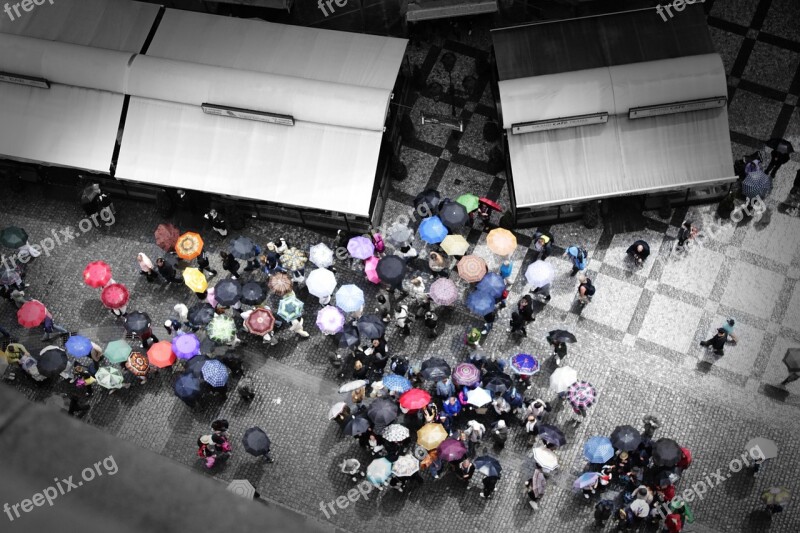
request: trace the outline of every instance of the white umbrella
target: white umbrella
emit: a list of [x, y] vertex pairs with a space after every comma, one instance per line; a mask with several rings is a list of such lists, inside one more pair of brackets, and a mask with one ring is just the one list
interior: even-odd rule
[[751, 458], [757, 458], [754, 454], [754, 452], [759, 455], [763, 455], [764, 459], [771, 459], [777, 457], [778, 453], [778, 448], [774, 441], [762, 437], [758, 437], [750, 440], [745, 446], [745, 450], [750, 454]]
[[338, 393], [344, 393], [351, 392], [365, 386], [369, 383], [367, 380], [356, 380], [344, 384], [339, 388]]
[[553, 266], [543, 260], [538, 260], [529, 265], [525, 273], [525, 277], [530, 286], [537, 288], [543, 287], [553, 282], [555, 278], [555, 270]]
[[227, 485], [227, 490], [239, 496], [243, 497], [247, 499], [254, 499], [256, 491], [254, 486], [247, 480], [239, 480], [234, 480]]
[[309, 293], [319, 298], [323, 298], [331, 295], [336, 287], [337, 282], [333, 273], [329, 270], [323, 268], [319, 268], [311, 272], [306, 279], [306, 283]]
[[413, 230], [404, 224], [394, 223], [389, 229], [387, 233], [387, 239], [392, 245], [400, 247], [408, 243], [412, 240], [414, 235]]
[[411, 455], [403, 455], [394, 462], [392, 466], [392, 472], [399, 477], [406, 477], [413, 474], [419, 470], [419, 460]]
[[577, 372], [570, 367], [566, 366], [557, 369], [550, 375], [550, 389], [554, 392], [559, 393], [567, 391], [571, 385], [577, 381]]
[[328, 420], [332, 420], [342, 413], [342, 411], [346, 405], [346, 403], [341, 401], [334, 404], [329, 411], [328, 416]]
[[533, 448], [533, 457], [536, 462], [541, 468], [544, 473], [549, 473], [558, 468], [558, 459], [554, 452], [543, 446]]
[[480, 387], [467, 391], [467, 403], [476, 407], [481, 407], [490, 403], [491, 403], [492, 399], [491, 395], [484, 389]]
[[311, 247], [309, 253], [309, 261], [321, 268], [326, 268], [332, 265], [334, 261], [334, 253], [327, 245], [320, 243]]
[[650, 507], [645, 500], [641, 499], [637, 499], [630, 503], [630, 508], [637, 517], [641, 518], [645, 518], [649, 515]]

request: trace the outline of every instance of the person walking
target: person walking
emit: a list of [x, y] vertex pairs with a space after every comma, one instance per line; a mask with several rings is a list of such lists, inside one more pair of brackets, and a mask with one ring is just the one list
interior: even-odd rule
[[686, 246], [688, 241], [694, 239], [698, 232], [697, 228], [695, 228], [690, 220], [684, 220], [679, 229], [677, 237], [678, 241], [677, 246], [675, 250], [681, 252], [686, 250]]
[[430, 251], [428, 259], [428, 264], [429, 268], [433, 274], [443, 277], [448, 277], [449, 273], [448, 269], [449, 265], [449, 260], [447, 259], [440, 253], [435, 251]]
[[506, 422], [502, 419], [495, 422], [492, 426], [492, 436], [495, 440], [496, 445], [498, 449], [502, 450], [504, 447], [508, 438], [509, 432]]
[[304, 338], [307, 338], [311, 335], [303, 329], [303, 317], [291, 321], [290, 331], [291, 331]]
[[552, 254], [553, 237], [549, 233], [543, 232], [536, 232], [533, 237], [534, 242], [533, 247], [535, 254], [532, 261], [540, 260], [544, 260]]
[[637, 240], [626, 250], [626, 254], [634, 261], [637, 266], [641, 266], [649, 256], [650, 252], [650, 246], [645, 240]]
[[770, 155], [770, 161], [764, 172], [770, 175], [774, 179], [776, 176], [778, 170], [791, 159], [790, 158], [788, 147], [785, 142], [781, 140], [772, 151]]
[[587, 305], [591, 300], [592, 296], [596, 293], [596, 288], [593, 283], [591, 279], [584, 275], [582, 275], [577, 279], [579, 280], [578, 293], [578, 300], [580, 305], [583, 306]]
[[574, 276], [579, 272], [585, 270], [588, 264], [588, 252], [583, 248], [573, 244], [572, 246], [568, 247], [564, 254], [564, 257], [568, 257], [573, 266], [571, 271], [570, 276]]
[[538, 500], [544, 495], [546, 479], [545, 475], [539, 464], [537, 462], [531, 478], [525, 482], [525, 492], [529, 500], [529, 504], [533, 510], [539, 510]]
[[549, 302], [551, 298], [551, 294], [550, 293], [551, 289], [551, 285], [549, 283], [541, 287], [538, 287], [532, 290], [532, 293], [540, 297], [543, 301], [545, 303]]
[[498, 476], [488, 476], [484, 477], [482, 481], [483, 485], [483, 489], [479, 496], [485, 499], [489, 499], [495, 490], [496, 485], [500, 478], [498, 474]]
[[468, 457], [459, 463], [456, 473], [458, 478], [464, 485], [468, 485], [470, 480], [474, 474], [475, 470], [475, 466]]
[[535, 416], [531, 414], [529, 414], [526, 419], [525, 424], [525, 428], [527, 436], [528, 436], [527, 445], [531, 446], [535, 443], [536, 437], [538, 434], [537, 420]]
[[207, 253], [204, 248], [196, 259], [198, 265], [198, 269], [202, 272], [208, 272], [210, 277], [216, 276], [218, 272], [210, 267], [210, 261]]
[[157, 279], [158, 275], [157, 271], [156, 271], [152, 262], [146, 254], [142, 253], [137, 253], [137, 262], [139, 266], [140, 270], [140, 274], [145, 276], [148, 282], [152, 282]]
[[210, 209], [204, 216], [205, 220], [209, 221], [211, 225], [213, 230], [218, 233], [222, 237], [226, 237], [228, 233], [227, 226], [226, 222], [218, 212], [214, 209]]
[[614, 506], [614, 502], [610, 500], [604, 499], [599, 501], [595, 504], [594, 517], [596, 527], [604, 527], [607, 520], [612, 517]]
[[165, 284], [171, 283], [180, 282], [181, 280], [175, 268], [163, 258], [157, 258], [156, 265], [158, 273], [165, 281]]
[[733, 332], [736, 323], [734, 318], [728, 318], [725, 323], [721, 326], [726, 332], [731, 339], [733, 344], [738, 344], [738, 339]]
[[729, 336], [725, 329], [721, 327], [717, 331], [716, 335], [705, 341], [700, 341], [700, 345], [707, 348], [711, 347], [715, 356], [724, 356], [724, 348], [728, 340]]
[[555, 357], [556, 365], [560, 367], [562, 362], [562, 359], [566, 357], [567, 353], [567, 348], [566, 343], [557, 340], [553, 338], [548, 335], [547, 341], [553, 348], [553, 356]]
[[388, 324], [391, 320], [392, 309], [391, 305], [390, 296], [388, 292], [382, 289], [381, 290], [376, 297], [377, 305], [375, 309], [376, 314], [378, 314], [383, 322]]
[[399, 328], [402, 335], [408, 335], [411, 333], [410, 328], [410, 324], [411, 318], [408, 312], [408, 307], [404, 304], [400, 304], [395, 309], [395, 313], [394, 317], [396, 322], [396, 326]]
[[436, 396], [443, 400], [449, 399], [450, 397], [454, 397], [456, 393], [454, 385], [450, 377], [446, 377], [436, 383], [436, 390], [435, 392]]
[[486, 336], [492, 331], [496, 318], [496, 313], [497, 312], [493, 311], [483, 316], [484, 321], [483, 328], [480, 332], [482, 337]]
[[499, 269], [499, 274], [507, 286], [511, 283], [510, 277], [512, 273], [513, 269], [513, 264], [510, 260], [506, 259], [502, 263]]
[[43, 343], [44, 342], [49, 341], [53, 336], [54, 332], [57, 332], [62, 335], [70, 335], [67, 329], [59, 325], [54, 322], [53, 317], [49, 310], [46, 309], [45, 317], [42, 325], [44, 333], [41, 339]]
[[427, 311], [424, 316], [424, 324], [428, 331], [428, 338], [436, 338], [438, 335], [437, 329], [438, 323], [438, 316], [432, 311]]
[[469, 420], [467, 424], [468, 447], [470, 456], [474, 457], [476, 454], [476, 449], [478, 444], [482, 439], [485, 434], [486, 429], [485, 426], [476, 420]]
[[222, 260], [222, 265], [223, 269], [229, 272], [232, 279], [236, 280], [239, 276], [239, 270], [241, 266], [240, 264], [233, 255], [225, 251], [220, 251], [220, 256]]
[[530, 323], [535, 321], [535, 316], [533, 308], [533, 300], [530, 295], [526, 294], [518, 301], [517, 306], [517, 311], [526, 324]]
[[526, 323], [521, 316], [519, 312], [513, 311], [510, 320], [510, 327], [506, 331], [512, 334], [519, 334], [524, 337], [527, 337]]

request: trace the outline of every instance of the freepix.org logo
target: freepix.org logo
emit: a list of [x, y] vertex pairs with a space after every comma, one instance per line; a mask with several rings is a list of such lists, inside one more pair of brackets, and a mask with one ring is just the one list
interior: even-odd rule
[[347, 0], [318, 0], [318, 7], [322, 12], [325, 17], [327, 17], [334, 12], [333, 4], [340, 8], [345, 7], [347, 3]]
[[53, 5], [55, 0], [22, 0], [21, 2], [11, 3], [4, 3], [3, 11], [7, 14], [11, 21], [13, 21], [23, 16], [24, 13], [20, 12], [20, 8], [26, 13], [32, 11], [35, 6], [40, 6], [46, 3]]

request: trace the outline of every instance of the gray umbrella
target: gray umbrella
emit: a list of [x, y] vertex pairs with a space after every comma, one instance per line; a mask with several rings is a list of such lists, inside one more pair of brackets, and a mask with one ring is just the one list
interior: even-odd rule
[[385, 331], [385, 325], [382, 321], [381, 318], [376, 315], [365, 315], [360, 318], [357, 323], [357, 328], [361, 336], [370, 339], [377, 339], [383, 336]]
[[392, 401], [385, 399], [378, 399], [371, 404], [368, 410], [368, 417], [377, 425], [386, 426], [392, 423], [397, 418], [398, 412], [397, 405]]

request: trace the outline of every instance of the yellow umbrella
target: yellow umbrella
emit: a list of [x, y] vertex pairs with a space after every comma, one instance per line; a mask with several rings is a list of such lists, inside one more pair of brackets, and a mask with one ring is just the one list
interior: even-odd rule
[[487, 239], [487, 243], [490, 250], [496, 254], [503, 256], [507, 256], [513, 253], [517, 246], [517, 240], [513, 233], [506, 229], [502, 228], [496, 228], [489, 232]]
[[207, 281], [203, 273], [198, 268], [190, 267], [183, 270], [183, 277], [185, 285], [193, 291], [197, 293], [202, 293], [206, 291], [208, 287]]
[[448, 433], [440, 423], [426, 423], [417, 433], [417, 443], [421, 446], [428, 450], [432, 450], [438, 447], [448, 437]]
[[199, 234], [192, 232], [187, 232], [179, 237], [175, 245], [176, 252], [179, 257], [186, 260], [191, 260], [199, 256], [202, 251], [204, 243], [202, 238]]
[[449, 255], [461, 256], [465, 254], [469, 248], [469, 244], [465, 238], [462, 235], [454, 234], [446, 236], [440, 245], [443, 250]]

